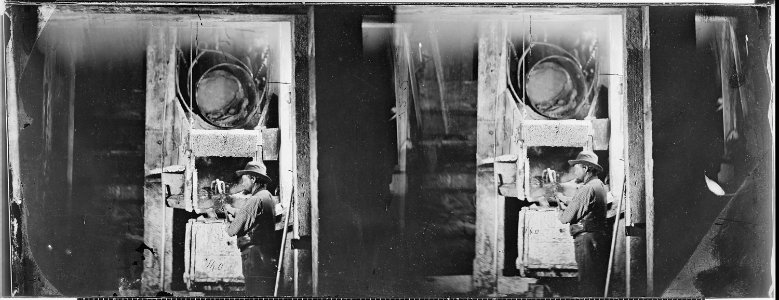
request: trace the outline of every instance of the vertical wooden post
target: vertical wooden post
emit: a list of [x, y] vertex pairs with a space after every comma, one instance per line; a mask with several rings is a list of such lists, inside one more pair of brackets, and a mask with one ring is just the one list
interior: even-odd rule
[[[477, 131], [477, 166], [486, 159], [497, 156], [497, 132], [498, 116], [504, 112], [497, 112], [499, 100], [505, 88], [505, 42], [506, 30], [505, 25], [497, 20], [480, 24], [478, 43], [479, 54], [478, 58]], [[477, 170], [476, 183], [476, 235], [475, 239], [476, 251], [473, 270], [473, 279], [474, 287], [482, 294], [496, 293], [500, 268], [498, 263], [502, 258], [503, 249], [501, 249], [503, 221], [500, 217], [503, 211], [504, 198], [497, 195], [494, 177], [494, 169], [491, 164], [479, 166]]]
[[407, 178], [407, 144], [410, 140], [410, 128], [409, 117], [410, 111], [409, 106], [410, 84], [409, 63], [406, 59], [405, 53], [408, 46], [404, 37], [405, 29], [399, 27], [394, 29], [393, 36], [393, 45], [394, 77], [395, 96], [396, 98], [394, 116], [396, 125], [397, 161], [397, 168], [393, 174], [393, 181], [391, 190], [394, 196], [393, 202], [398, 202], [398, 216], [399, 220], [398, 225], [401, 235], [405, 233], [405, 209], [406, 195], [408, 191]]
[[[292, 57], [293, 45], [297, 46], [297, 41], [292, 39], [295, 32], [294, 23], [283, 23], [276, 29], [279, 48], [273, 60], [277, 66], [271, 68], [274, 72], [270, 76], [271, 82], [278, 82], [279, 108], [278, 106], [280, 139], [279, 174], [279, 190], [281, 202], [286, 212], [292, 200], [298, 201], [299, 188], [292, 188], [297, 179], [298, 145], [296, 130], [297, 126], [296, 119], [297, 91], [293, 90], [291, 83], [293, 79], [293, 65], [297, 59]], [[283, 235], [287, 238], [283, 243], [285, 255], [283, 256], [284, 260], [278, 262], [282, 270], [281, 274], [282, 278], [280, 285], [281, 295], [290, 295], [296, 280], [294, 276], [296, 256], [292, 254], [291, 240], [296, 238], [296, 233]], [[293, 231], [298, 229], [298, 220], [293, 214]], [[289, 211], [295, 215], [298, 211]], [[285, 226], [284, 231], [289, 230]]]
[[308, 63], [308, 103], [309, 111], [308, 118], [309, 140], [309, 159], [310, 167], [309, 171], [310, 195], [310, 203], [311, 257], [311, 296], [318, 296], [319, 272], [319, 228], [318, 167], [318, 146], [316, 112], [316, 89], [315, 38], [315, 19], [314, 6], [310, 6], [307, 15], [309, 24], [308, 31], [307, 51]]
[[644, 54], [648, 31], [644, 32], [646, 12], [647, 7], [639, 7], [626, 9], [626, 20], [625, 35], [626, 39], [627, 109], [627, 137], [641, 137], [627, 140], [627, 156], [628, 161], [627, 180], [626, 223], [629, 229], [626, 241], [626, 297], [645, 296], [647, 291], [647, 235], [651, 236], [646, 229], [646, 171], [645, 142], [646, 137], [645, 124], [646, 119], [645, 108], [645, 80], [649, 74], [645, 73], [644, 66], [648, 59]]
[[[0, 160], [9, 159], [3, 162], [8, 171], [1, 175], [4, 183], [1, 188], [4, 196], [8, 196], [8, 202], [1, 202], [6, 205], [2, 217], [8, 216], [8, 225], [9, 252], [3, 251], [2, 259], [11, 265], [8, 280], [11, 286], [6, 290], [11, 290], [10, 296], [14, 296], [24, 290], [24, 276], [25, 270], [22, 266], [24, 250], [21, 245], [23, 241], [17, 233], [20, 227], [22, 217], [19, 212], [11, 212], [11, 207], [18, 207], [22, 203], [20, 167], [18, 110], [16, 62], [19, 56], [18, 50], [14, 49], [16, 37], [14, 28], [9, 28], [10, 36], [3, 50], [5, 55], [0, 59], [3, 63], [2, 67], [3, 83], [3, 94], [5, 98], [5, 112], [4, 119], [0, 127], [3, 127], [0, 135], [7, 134], [2, 140], [7, 146]], [[11, 14], [11, 23], [16, 28], [16, 14]], [[1, 27], [6, 30], [5, 23]]]
[[646, 202], [645, 209], [646, 231], [646, 292], [645, 296], [654, 296], [654, 220], [655, 216], [654, 211], [653, 174], [654, 165], [652, 148], [653, 142], [652, 122], [651, 77], [649, 25], [649, 7], [646, 6], [642, 8], [642, 46], [643, 76], [642, 81], [643, 85], [644, 107], [643, 113], [644, 133], [644, 146], [645, 196]]
[[18, 106], [18, 101], [16, 87], [17, 82], [16, 73], [16, 69], [14, 57], [19, 55], [14, 55], [13, 29], [11, 32], [11, 36], [5, 49], [4, 62], [4, 82], [5, 92], [6, 114], [4, 123], [7, 128], [7, 156], [8, 160], [7, 165], [9, 169], [7, 173], [10, 180], [10, 200], [17, 204], [21, 204], [21, 187], [19, 145]]
[[[312, 162], [311, 155], [312, 150], [311, 143], [310, 130], [314, 130], [310, 124], [310, 112], [311, 108], [309, 101], [311, 86], [310, 82], [313, 54], [311, 47], [313, 28], [310, 18], [313, 14], [294, 16], [294, 29], [292, 33], [294, 40], [294, 79], [295, 111], [294, 116], [296, 125], [295, 129], [296, 143], [296, 165], [295, 210], [294, 237], [299, 240], [304, 241], [311, 239], [312, 231], [311, 227], [312, 222], [311, 213], [312, 208], [311, 177]], [[311, 295], [311, 264], [312, 256], [311, 249], [294, 249], [294, 287], [293, 296]]]
[[[144, 174], [149, 175], [151, 170], [178, 163], [178, 151], [173, 137], [177, 137], [174, 124], [181, 121], [175, 117], [178, 103], [175, 98], [175, 56], [176, 32], [174, 28], [158, 27], [152, 26], [150, 30], [147, 51], [145, 146], [145, 155]], [[165, 206], [162, 190], [161, 181], [147, 178], [144, 187], [144, 243], [153, 250], [144, 250], [144, 266], [141, 291], [145, 295], [152, 295], [161, 290], [169, 290], [172, 276], [172, 208]]]

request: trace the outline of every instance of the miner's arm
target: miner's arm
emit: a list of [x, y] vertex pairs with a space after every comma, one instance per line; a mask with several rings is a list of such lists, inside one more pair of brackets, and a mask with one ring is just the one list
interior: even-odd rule
[[559, 216], [559, 220], [563, 223], [570, 223], [578, 221], [584, 214], [586, 206], [593, 194], [592, 188], [586, 186], [582, 186], [570, 202], [566, 205], [558, 206], [562, 209]]
[[229, 236], [234, 236], [243, 230], [243, 231], [247, 231], [251, 228], [254, 223], [257, 212], [259, 208], [259, 204], [257, 200], [249, 198], [252, 199], [249, 201], [235, 213], [235, 217], [229, 224], [226, 229]]

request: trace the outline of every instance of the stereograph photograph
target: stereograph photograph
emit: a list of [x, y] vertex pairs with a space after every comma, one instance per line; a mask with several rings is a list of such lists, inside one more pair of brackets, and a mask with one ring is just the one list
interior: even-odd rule
[[775, 262], [774, 3], [578, 3], [464, 2], [284, 3], [244, 0], [133, 2], [30, 2], [18, 0], [4, 2], [3, 86], [4, 228], [2, 295], [44, 297], [243, 297], [501, 297], [524, 298], [622, 297], [707, 298], [775, 298]]

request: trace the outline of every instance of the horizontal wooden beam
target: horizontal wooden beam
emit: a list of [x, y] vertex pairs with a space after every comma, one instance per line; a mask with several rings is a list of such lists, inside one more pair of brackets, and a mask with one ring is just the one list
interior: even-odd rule
[[623, 15], [625, 10], [618, 7], [585, 7], [572, 4], [562, 10], [560, 6], [550, 7], [531, 7], [527, 6], [508, 9], [505, 7], [469, 7], [405, 5], [396, 7], [396, 22], [404, 22], [424, 20], [461, 20], [465, 17], [474, 16], [490, 17], [492, 20], [509, 19], [521, 20], [532, 15], [533, 21], [541, 21], [552, 18], [559, 19], [564, 16], [567, 20], [591, 20], [595, 17], [614, 15]]
[[270, 128], [259, 130], [193, 130], [191, 132], [191, 147], [193, 156], [200, 157], [212, 156], [229, 157], [254, 157], [258, 150], [258, 146], [262, 146], [262, 154], [263, 160], [278, 160], [279, 146], [279, 128]]
[[[197, 8], [197, 13], [193, 13], [193, 9], [183, 9], [179, 7], [161, 5], [157, 6], [151, 5], [118, 5], [114, 2], [110, 4], [94, 2], [89, 4], [57, 4], [55, 9], [49, 21], [66, 21], [80, 23], [87, 22], [91, 19], [95, 21], [126, 22], [140, 22], [163, 21], [177, 22], [178, 24], [171, 23], [166, 25], [182, 27], [189, 26], [189, 21], [197, 20], [205, 22], [205, 26], [217, 26], [224, 26], [226, 21], [235, 26], [237, 22], [244, 22], [247, 27], [250, 23], [257, 27], [259, 22], [291, 22], [296, 14], [305, 13], [301, 8], [288, 6], [245, 6], [239, 7], [217, 6], [207, 6]], [[92, 15], [85, 20], [84, 15]]]
[[507, 183], [509, 184], [505, 184], [498, 186], [498, 194], [505, 197], [513, 197], [520, 198], [525, 196], [521, 195], [519, 191], [518, 187], [516, 183]]
[[593, 120], [526, 120], [521, 123], [522, 136], [525, 146], [543, 146], [566, 147], [584, 147], [590, 140], [591, 135], [594, 150], [607, 150], [609, 143], [609, 119], [595, 119]]

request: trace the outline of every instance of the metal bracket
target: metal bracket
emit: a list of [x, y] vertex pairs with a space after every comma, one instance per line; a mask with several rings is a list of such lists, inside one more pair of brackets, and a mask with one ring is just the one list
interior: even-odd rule
[[292, 249], [309, 250], [311, 250], [311, 236], [301, 236], [300, 238], [291, 240], [291, 245]]
[[627, 236], [644, 236], [646, 231], [646, 224], [644, 223], [632, 223], [634, 224], [625, 226], [626, 237]]
[[262, 161], [263, 159], [263, 153], [264, 149], [263, 148], [263, 134], [262, 129], [257, 129], [256, 131], [257, 135], [256, 150], [254, 160], [257, 161]]

